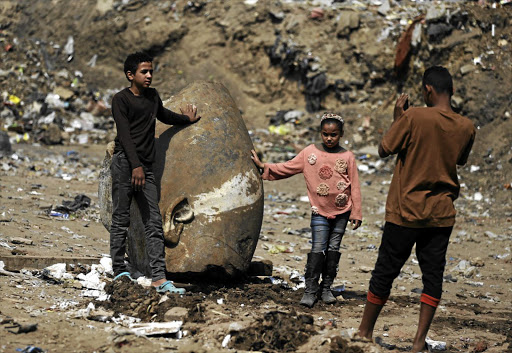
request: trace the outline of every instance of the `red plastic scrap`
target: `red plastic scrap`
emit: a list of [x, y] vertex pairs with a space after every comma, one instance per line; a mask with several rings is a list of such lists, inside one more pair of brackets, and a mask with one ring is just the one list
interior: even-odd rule
[[324, 10], [321, 8], [315, 8], [311, 10], [310, 18], [315, 19], [322, 19], [324, 16]]
[[9, 43], [5, 45], [4, 48], [6, 52], [12, 51], [13, 47], [13, 45]]
[[407, 59], [411, 49], [411, 44], [412, 34], [415, 27], [418, 23], [422, 21], [425, 17], [424, 15], [419, 15], [421, 16], [416, 17], [407, 29], [402, 34], [399, 40], [398, 44], [396, 48], [395, 65], [395, 70], [401, 69], [403, 65], [407, 62]]

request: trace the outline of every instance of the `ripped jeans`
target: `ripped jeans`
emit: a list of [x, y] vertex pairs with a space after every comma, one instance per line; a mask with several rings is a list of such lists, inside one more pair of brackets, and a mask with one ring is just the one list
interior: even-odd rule
[[346, 227], [349, 220], [350, 211], [339, 215], [334, 219], [327, 219], [326, 217], [319, 215], [312, 215], [310, 224], [312, 231], [312, 253], [317, 253], [329, 251], [334, 251], [339, 252], [341, 241], [345, 232]]

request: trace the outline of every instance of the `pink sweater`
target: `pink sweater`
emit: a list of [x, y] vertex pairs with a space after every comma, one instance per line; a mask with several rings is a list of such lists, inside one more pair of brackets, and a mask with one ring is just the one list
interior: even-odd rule
[[264, 171], [261, 177], [265, 180], [274, 180], [283, 179], [303, 172], [307, 186], [308, 194], [313, 214], [319, 214], [329, 219], [333, 219], [340, 214], [351, 211], [350, 220], [362, 220], [361, 193], [354, 153], [345, 150], [337, 153], [331, 153], [320, 150], [313, 144], [303, 149], [297, 156], [287, 162], [272, 164], [265, 163]]

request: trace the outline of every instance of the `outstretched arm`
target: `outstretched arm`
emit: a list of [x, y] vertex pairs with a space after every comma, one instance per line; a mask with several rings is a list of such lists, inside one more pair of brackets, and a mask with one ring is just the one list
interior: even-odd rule
[[259, 158], [254, 150], [251, 151], [252, 155], [251, 157], [258, 168], [263, 168], [262, 178], [265, 180], [277, 180], [287, 178], [297, 174], [303, 172], [304, 166], [304, 150], [292, 159], [286, 162], [282, 163], [263, 163]]
[[197, 108], [196, 106], [191, 104], [187, 104], [185, 108], [183, 110], [180, 106], [180, 109], [181, 113], [185, 115], [189, 118], [190, 122], [190, 123], [194, 123], [202, 118], [198, 115], [197, 114]]
[[251, 158], [257, 167], [261, 169], [264, 169], [265, 164], [261, 162], [261, 161], [258, 156], [255, 150], [251, 150]]
[[192, 104], [187, 104], [184, 108], [180, 107], [181, 114], [176, 113], [164, 107], [163, 103], [157, 93], [155, 91], [158, 106], [157, 111], [157, 119], [166, 124], [173, 125], [182, 125], [197, 122], [201, 117], [197, 113], [197, 107]]

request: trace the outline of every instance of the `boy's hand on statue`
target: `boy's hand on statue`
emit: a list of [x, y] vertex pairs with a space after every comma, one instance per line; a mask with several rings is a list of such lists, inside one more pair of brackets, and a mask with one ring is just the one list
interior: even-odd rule
[[142, 166], [135, 168], [132, 170], [132, 174], [131, 183], [135, 191], [139, 191], [143, 189], [145, 184], [145, 175]]
[[407, 94], [402, 93], [398, 98], [395, 104], [393, 116], [393, 120], [396, 121], [404, 112], [404, 106], [409, 97]]
[[257, 154], [255, 150], [251, 150], [251, 158], [257, 167], [263, 169], [264, 167], [264, 163], [262, 163]]
[[196, 106], [191, 104], [187, 104], [185, 108], [183, 110], [180, 106], [180, 109], [181, 113], [188, 116], [190, 120], [191, 123], [193, 123], [201, 119], [202, 118], [198, 115], [197, 114], [197, 108]]
[[355, 230], [361, 226], [362, 222], [361, 220], [351, 220], [353, 226], [353, 230]]

